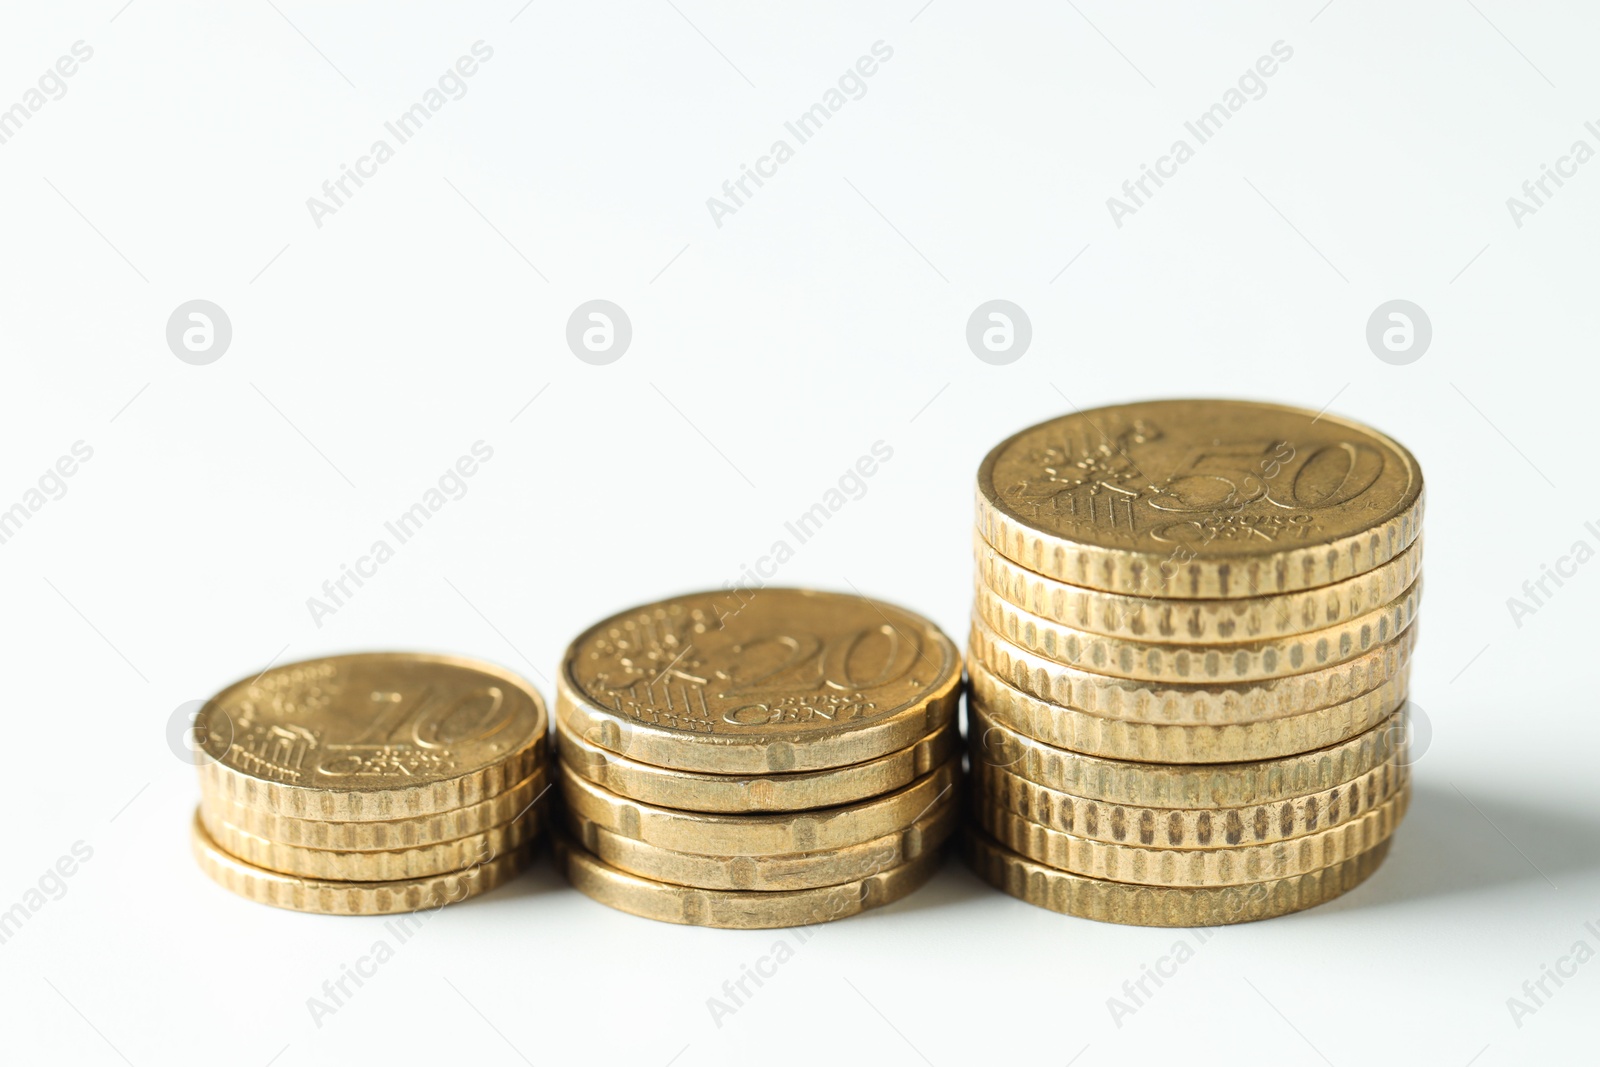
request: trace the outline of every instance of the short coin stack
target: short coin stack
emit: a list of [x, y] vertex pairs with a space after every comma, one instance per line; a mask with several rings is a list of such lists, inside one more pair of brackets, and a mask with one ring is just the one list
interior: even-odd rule
[[237, 894], [279, 907], [329, 914], [386, 914], [439, 907], [491, 889], [525, 868], [540, 823], [546, 775], [548, 717], [539, 696], [522, 680], [491, 665], [442, 656], [370, 652], [281, 665], [228, 687], [205, 704], [194, 721], [203, 798], [192, 828], [193, 850], [205, 874]]
[[1402, 446], [1368, 428], [1316, 412], [1250, 402], [1199, 400], [1129, 404], [1065, 416], [1012, 436], [989, 453], [978, 472], [977, 588], [969, 658], [974, 817], [967, 853], [979, 875], [1012, 895], [1053, 910], [1107, 921], [1166, 926], [1212, 925], [1280, 915], [1326, 901], [1360, 883], [1380, 865], [1409, 798], [1404, 714], [1420, 586], [1422, 478], [1416, 461]]
[[955, 720], [960, 684], [960, 651], [931, 622], [901, 608], [856, 596], [775, 587], [688, 595], [637, 608], [602, 621], [578, 637], [565, 654], [557, 684], [558, 777], [565, 803], [567, 833], [556, 838], [557, 863], [579, 891], [620, 910], [666, 922], [730, 928], [801, 926], [841, 918], [900, 899], [930, 878], [959, 819], [960, 748]]

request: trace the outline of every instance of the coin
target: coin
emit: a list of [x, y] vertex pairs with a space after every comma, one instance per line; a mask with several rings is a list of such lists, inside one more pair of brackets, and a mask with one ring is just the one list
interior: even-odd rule
[[1016, 898], [1049, 910], [1104, 922], [1157, 927], [1199, 927], [1253, 921], [1300, 911], [1340, 896], [1366, 880], [1383, 863], [1393, 838], [1385, 840], [1372, 849], [1337, 865], [1313, 872], [1250, 884], [1196, 888], [1153, 887], [1108, 881], [1061, 871], [1025, 858], [978, 831], [969, 831], [963, 839], [969, 862], [979, 877]]
[[919, 819], [953, 794], [960, 777], [960, 756], [895, 792], [855, 804], [795, 813], [723, 815], [681, 811], [646, 804], [608, 792], [561, 765], [558, 780], [569, 811], [609, 831], [662, 848], [701, 855], [781, 855], [854, 846], [902, 829]]
[[1343, 786], [1398, 758], [1405, 751], [1406, 713], [1403, 707], [1371, 729], [1338, 744], [1274, 759], [1230, 763], [1171, 765], [1108, 759], [1069, 751], [1034, 740], [994, 720], [978, 705], [969, 706], [969, 738], [974, 769], [985, 763], [1003, 769], [1046, 788], [1096, 802], [1131, 807], [1220, 809], [1273, 804]]
[[527, 683], [496, 666], [455, 657], [404, 653], [362, 653], [278, 666], [228, 687], [206, 703], [196, 718], [195, 731], [209, 760], [199, 766], [205, 795], [292, 818], [340, 821], [376, 821], [417, 818], [476, 804], [515, 787], [542, 766], [547, 720], [543, 703]]
[[1205, 848], [1165, 848], [1109, 843], [1052, 830], [997, 807], [981, 803], [974, 806], [977, 823], [996, 840], [1021, 855], [1056, 869], [1105, 880], [1144, 885], [1198, 887], [1245, 884], [1284, 878], [1330, 867], [1370, 850], [1393, 833], [1404, 816], [1410, 794], [1407, 784], [1397, 794], [1354, 820], [1285, 840], [1268, 843]]
[[1181, 600], [1104, 592], [1066, 584], [1037, 574], [1001, 556], [979, 536], [974, 536], [978, 579], [999, 597], [1036, 615], [1087, 632], [1159, 642], [1201, 644], [1272, 639], [1322, 629], [1382, 607], [1408, 588], [1421, 573], [1422, 536], [1389, 562], [1360, 575], [1320, 588], [1270, 596], [1203, 600]]
[[632, 760], [575, 737], [562, 728], [557, 730], [557, 743], [561, 760], [571, 770], [611, 792], [643, 802], [681, 810], [722, 813], [798, 811], [849, 804], [891, 792], [934, 770], [956, 753], [960, 738], [953, 722], [906, 749], [863, 763], [830, 770], [781, 774], [714, 775], [660, 768]]
[[974, 611], [992, 630], [1015, 645], [1051, 661], [1110, 676], [1140, 681], [1175, 682], [1237, 682], [1272, 679], [1343, 664], [1390, 641], [1413, 623], [1421, 596], [1420, 578], [1393, 600], [1377, 609], [1315, 631], [1258, 641], [1208, 645], [1163, 643], [1089, 633], [1037, 616], [1002, 599], [980, 582], [976, 590]]
[[280, 873], [330, 881], [387, 882], [441, 875], [489, 861], [534, 839], [540, 824], [539, 813], [533, 810], [510, 822], [461, 838], [418, 847], [383, 851], [344, 851], [308, 848], [273, 841], [234, 826], [202, 806], [202, 821], [212, 842], [243, 862]]
[[1379, 566], [1401, 553], [1418, 535], [1423, 505], [1423, 478], [1414, 457], [1398, 443], [1358, 423], [1307, 410], [1245, 401], [1195, 399], [1127, 404], [1072, 414], [1026, 429], [997, 445], [981, 463], [977, 481], [977, 526], [984, 539], [1002, 555], [1034, 571], [1075, 585], [1117, 593], [1204, 599], [1273, 595], [1336, 583]]
[[979, 696], [988, 697], [979, 678], [1002, 680], [1008, 688], [1042, 701], [1105, 718], [1142, 723], [1209, 725], [1253, 724], [1348, 702], [1396, 678], [1409, 663], [1418, 628], [1412, 624], [1388, 642], [1345, 662], [1299, 674], [1245, 682], [1131, 681], [1061, 664], [1021, 648], [997, 633], [979, 617], [974, 617], [970, 641], [969, 672]]
[[823, 888], [786, 891], [755, 891], [698, 889], [642, 878], [613, 868], [558, 833], [553, 836], [557, 865], [576, 889], [599, 902], [628, 913], [666, 922], [732, 929], [762, 929], [803, 926], [840, 919], [899, 900], [922, 886], [938, 869], [943, 854], [936, 848], [901, 866], [886, 868], [861, 879]]
[[731, 591], [692, 594], [637, 608], [602, 621], [580, 635], [567, 650], [558, 679], [557, 717], [569, 733], [597, 746], [656, 767], [716, 774], [786, 773], [830, 769], [869, 761], [910, 746], [953, 719], [960, 682], [960, 652], [932, 623], [899, 607], [853, 595], [763, 587], [744, 597]]
[[971, 761], [974, 803], [995, 808], [1044, 827], [1078, 837], [1117, 844], [1184, 849], [1265, 844], [1291, 838], [1350, 822], [1395, 795], [1404, 777], [1404, 768], [1394, 759], [1349, 782], [1325, 790], [1268, 804], [1229, 808], [1162, 808], [1109, 804], [1048, 789], [976, 757]]
[[961, 806], [953, 796], [906, 829], [857, 845], [830, 850], [772, 856], [705, 856], [659, 848], [606, 830], [580, 817], [570, 817], [568, 827], [575, 840], [602, 862], [625, 872], [652, 880], [705, 889], [779, 891], [816, 888], [856, 881], [908, 862], [944, 844], [960, 821]]
[[406, 849], [454, 840], [481, 833], [513, 819], [541, 799], [551, 784], [543, 769], [507, 791], [471, 806], [443, 813], [385, 822], [345, 822], [293, 818], [240, 805], [225, 797], [205, 797], [204, 808], [218, 818], [247, 833], [281, 844], [311, 849], [366, 852]]
[[244, 862], [219, 848], [206, 832], [197, 811], [192, 827], [192, 849], [204, 873], [223, 887], [248, 899], [287, 909], [324, 914], [355, 915], [390, 914], [438, 908], [487, 891], [509, 880], [526, 867], [532, 858], [526, 845], [457, 872], [406, 880], [382, 882], [344, 882], [302, 878], [271, 871]]
[[1215, 725], [1144, 723], [1102, 717], [1041, 701], [1006, 685], [974, 664], [971, 671], [972, 689], [971, 705], [1014, 731], [1057, 747], [1110, 759], [1176, 764], [1234, 763], [1283, 757], [1333, 745], [1362, 733], [1388, 717], [1405, 702], [1409, 678], [1409, 667], [1382, 684], [1343, 703], [1261, 721]]

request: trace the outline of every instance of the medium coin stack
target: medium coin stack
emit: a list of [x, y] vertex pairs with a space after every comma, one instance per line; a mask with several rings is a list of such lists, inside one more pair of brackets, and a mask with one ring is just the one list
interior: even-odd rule
[[901, 608], [857, 596], [763, 587], [688, 595], [630, 610], [598, 623], [573, 641], [561, 664], [556, 711], [559, 778], [568, 833], [556, 838], [557, 863], [578, 890], [614, 908], [661, 921], [728, 928], [801, 926], [841, 918], [902, 898], [930, 878], [959, 819], [960, 746], [955, 719], [961, 672], [959, 649], [930, 622]]
[[237, 894], [274, 906], [327, 914], [385, 914], [435, 908], [490, 890], [524, 869], [541, 821], [541, 799], [547, 788], [547, 715], [541, 699], [525, 682], [492, 665], [445, 656], [373, 652], [332, 657], [279, 666], [226, 688], [205, 704], [194, 721], [203, 798], [192, 826], [192, 849], [206, 875]]
[[1381, 863], [1408, 801], [1404, 709], [1420, 591], [1422, 475], [1409, 451], [1371, 429], [1321, 413], [1251, 402], [1198, 400], [1139, 403], [1081, 412], [1025, 430], [991, 450], [978, 471], [975, 605], [968, 659], [974, 822], [965, 844], [979, 875], [1014, 896], [1052, 910], [1106, 921], [1157, 926], [1213, 925], [1281, 915], [1331, 899], [1365, 880]]

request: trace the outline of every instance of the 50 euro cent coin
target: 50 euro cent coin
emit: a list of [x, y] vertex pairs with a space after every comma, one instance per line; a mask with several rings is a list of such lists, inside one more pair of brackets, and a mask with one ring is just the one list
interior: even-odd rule
[[1023, 568], [1072, 585], [1114, 593], [1177, 599], [1220, 599], [1274, 595], [1330, 585], [1377, 568], [1403, 552], [1419, 535], [1424, 496], [1421, 468], [1405, 447], [1369, 427], [1325, 413], [1265, 403], [1211, 398], [1141, 402], [1078, 412], [1021, 431], [996, 446], [981, 463], [977, 480], [977, 527], [985, 542]]

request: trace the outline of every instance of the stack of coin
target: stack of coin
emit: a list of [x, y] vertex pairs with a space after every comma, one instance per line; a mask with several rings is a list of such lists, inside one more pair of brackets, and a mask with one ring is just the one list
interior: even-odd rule
[[1381, 862], [1408, 802], [1404, 709], [1420, 588], [1422, 476], [1414, 457], [1397, 443], [1363, 426], [1315, 412], [1250, 402], [1201, 400], [1139, 403], [1082, 412], [1027, 429], [996, 446], [978, 470], [976, 597], [969, 656], [974, 822], [966, 843], [973, 866], [990, 883], [1038, 906], [1095, 919], [1145, 925], [1207, 925], [1276, 916], [1329, 900], [1364, 880]]
[[932, 623], [904, 609], [858, 596], [774, 588], [692, 594], [626, 611], [589, 628], [568, 647], [557, 684], [558, 769], [569, 833], [556, 839], [557, 862], [577, 889], [611, 907], [662, 921], [729, 928], [795, 927], [848, 916], [902, 898], [929, 879], [959, 818], [960, 747], [955, 718], [960, 686], [960, 651]]
[[194, 722], [203, 798], [192, 827], [193, 851], [207, 876], [244, 897], [285, 908], [328, 914], [386, 914], [439, 907], [491, 889], [525, 868], [538, 829], [547, 782], [547, 715], [541, 699], [524, 681], [492, 665], [452, 657], [374, 652], [281, 665], [226, 688], [203, 705]]

